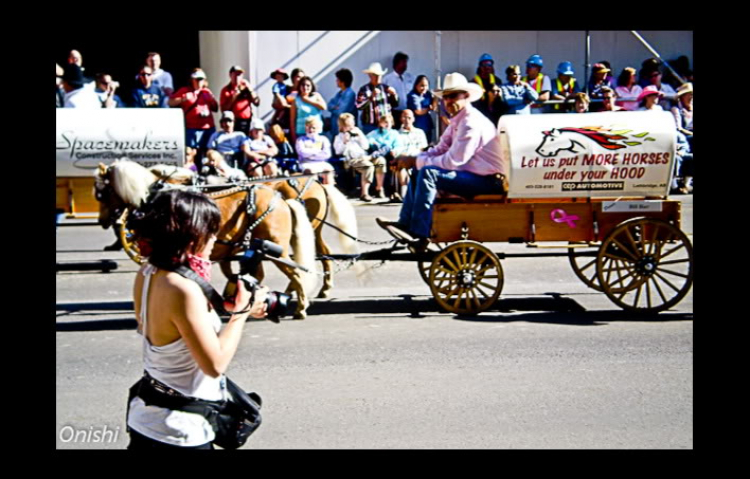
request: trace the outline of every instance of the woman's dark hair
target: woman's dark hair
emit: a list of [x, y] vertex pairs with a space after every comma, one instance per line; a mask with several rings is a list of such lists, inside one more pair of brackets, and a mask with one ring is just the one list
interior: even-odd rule
[[353, 82], [353, 76], [352, 72], [348, 69], [344, 68], [339, 70], [335, 74], [336, 78], [337, 78], [344, 84], [346, 88], [349, 88]]
[[301, 78], [299, 82], [299, 85], [302, 85], [303, 82], [308, 81], [310, 82], [312, 86], [311, 93], [315, 93], [316, 91], [316, 87], [314, 82], [312, 78], [308, 76], [304, 76], [306, 77]]
[[160, 268], [170, 270], [187, 263], [187, 255], [195, 253], [203, 249], [214, 234], [219, 232], [221, 221], [221, 213], [215, 202], [202, 194], [183, 190], [170, 190], [158, 194], [154, 200], [142, 207], [128, 223], [128, 227], [134, 232], [135, 239], [146, 243], [149, 250], [149, 262]]
[[635, 69], [631, 67], [625, 67], [622, 71], [618, 77], [617, 81], [617, 85], [627, 87], [631, 77], [635, 77], [636, 73]]

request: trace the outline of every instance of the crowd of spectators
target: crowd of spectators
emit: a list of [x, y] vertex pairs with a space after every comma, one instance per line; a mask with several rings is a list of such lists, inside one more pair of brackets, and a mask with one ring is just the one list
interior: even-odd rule
[[[390, 172], [388, 167], [399, 154], [415, 155], [427, 149], [449, 122], [442, 100], [432, 93], [427, 75], [414, 75], [408, 71], [409, 56], [402, 52], [394, 54], [391, 73], [376, 61], [361, 71], [369, 76], [369, 82], [357, 88], [352, 71], [344, 67], [335, 73], [337, 93], [327, 101], [318, 91], [312, 78], [298, 67], [289, 74], [281, 68], [271, 71], [273, 114], [266, 123], [253, 116], [253, 108], [260, 106], [260, 99], [238, 64], [229, 68], [229, 81], [215, 98], [203, 69], [193, 69], [187, 85], [175, 90], [171, 74], [161, 68], [160, 53], [150, 52], [136, 76], [131, 96], [124, 101], [117, 93], [120, 84], [104, 71], [92, 77], [86, 76], [81, 53], [73, 49], [64, 68], [56, 65], [56, 106], [82, 108], [182, 108], [185, 115], [187, 163], [200, 172], [208, 171], [230, 179], [301, 172], [320, 173], [325, 182], [338, 183], [340, 188], [364, 201], [386, 197], [389, 189], [391, 201], [401, 201], [409, 177], [404, 170]], [[669, 111], [674, 115], [679, 148], [674, 190], [692, 192], [692, 120], [693, 76], [685, 56], [672, 63], [680, 78], [655, 57], [642, 62], [640, 70], [628, 65], [616, 76], [606, 60], [592, 65], [590, 78], [580, 81], [571, 61], [560, 62], [553, 77], [544, 73], [544, 59], [537, 53], [527, 58], [524, 76], [521, 66], [512, 64], [504, 68], [505, 82], [495, 74], [495, 61], [489, 53], [481, 54], [473, 81], [480, 86], [483, 94], [473, 105], [495, 124], [506, 114], [583, 113], [601, 111]], [[220, 129], [216, 130], [213, 113], [221, 112]], [[359, 189], [355, 184], [356, 174], [360, 176]]]

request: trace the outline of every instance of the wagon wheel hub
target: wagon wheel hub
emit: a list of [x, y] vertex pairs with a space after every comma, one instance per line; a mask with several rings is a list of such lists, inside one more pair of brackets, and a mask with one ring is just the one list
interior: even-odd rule
[[652, 256], [645, 256], [638, 261], [635, 266], [637, 273], [643, 276], [650, 276], [654, 274], [657, 267], [657, 263], [656, 259]]
[[469, 288], [474, 286], [476, 282], [476, 275], [473, 271], [465, 270], [460, 274], [458, 278], [458, 282], [460, 286], [465, 288]]

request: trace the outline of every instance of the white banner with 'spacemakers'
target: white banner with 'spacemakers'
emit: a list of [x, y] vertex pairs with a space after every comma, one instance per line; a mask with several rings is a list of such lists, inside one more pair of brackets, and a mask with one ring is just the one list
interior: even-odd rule
[[158, 164], [183, 165], [185, 156], [185, 136], [184, 117], [181, 109], [148, 109], [122, 108], [94, 110], [88, 109], [56, 108], [56, 177], [87, 177], [92, 175], [100, 163], [109, 164], [118, 159], [125, 158], [137, 162], [146, 167]]
[[675, 153], [676, 133], [674, 118], [667, 112], [603, 112], [578, 114], [504, 115], [499, 123], [503, 153], [510, 166], [508, 198], [519, 198], [666, 196], [669, 190]]

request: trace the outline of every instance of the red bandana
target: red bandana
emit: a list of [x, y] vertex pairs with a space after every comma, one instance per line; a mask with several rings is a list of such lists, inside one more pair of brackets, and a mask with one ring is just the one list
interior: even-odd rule
[[211, 278], [211, 269], [212, 263], [208, 260], [195, 255], [189, 254], [187, 256], [190, 268], [196, 273], [204, 279], [210, 282]]

